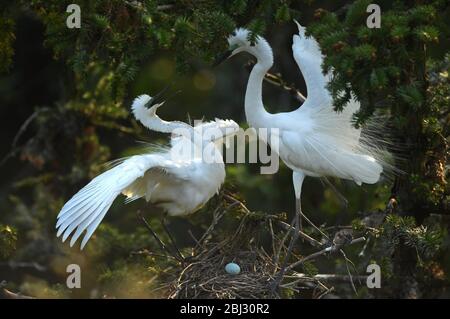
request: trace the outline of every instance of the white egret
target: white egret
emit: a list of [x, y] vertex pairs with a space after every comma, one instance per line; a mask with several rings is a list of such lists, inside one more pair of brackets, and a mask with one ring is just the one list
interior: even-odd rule
[[288, 256], [301, 228], [301, 196], [302, 186], [305, 176], [319, 177], [330, 176], [355, 181], [359, 186], [363, 183], [372, 184], [378, 182], [383, 171], [383, 163], [378, 155], [377, 148], [372, 146], [376, 142], [372, 137], [361, 135], [361, 130], [354, 127], [352, 123], [352, 115], [359, 109], [360, 105], [354, 98], [341, 112], [335, 112], [332, 105], [332, 98], [326, 86], [330, 79], [330, 74], [324, 75], [321, 67], [323, 60], [319, 45], [313, 37], [306, 37], [304, 28], [297, 22], [299, 34], [293, 36], [293, 52], [294, 58], [305, 80], [307, 89], [307, 97], [304, 103], [295, 111], [272, 114], [265, 110], [262, 98], [262, 84], [266, 73], [273, 66], [273, 55], [271, 47], [263, 37], [257, 37], [253, 45], [249, 40], [249, 31], [241, 28], [236, 30], [228, 37], [229, 49], [222, 59], [232, 56], [240, 52], [247, 52], [256, 57], [257, 61], [250, 74], [245, 95], [245, 114], [249, 125], [257, 129], [266, 128], [270, 132], [270, 128], [277, 128], [279, 132], [279, 156], [293, 172], [292, 176], [296, 202], [296, 212], [293, 224], [295, 231], [290, 244]]
[[[95, 178], [71, 198], [62, 208], [57, 218], [57, 237], [62, 236], [63, 243], [74, 230], [70, 243], [70, 247], [74, 244], [83, 232], [87, 231], [81, 243], [81, 250], [85, 246], [117, 196], [122, 193], [127, 197], [127, 202], [142, 198], [165, 211], [170, 216], [181, 216], [190, 214], [198, 210], [213, 196], [218, 192], [225, 179], [225, 170], [221, 150], [223, 138], [235, 134], [240, 127], [233, 120], [219, 120], [202, 123], [193, 127], [187, 123], [175, 121], [171, 122], [164, 121], [156, 115], [156, 110], [164, 103], [154, 104], [155, 99], [147, 95], [141, 95], [135, 99], [132, 105], [132, 110], [137, 120], [150, 129], [161, 132], [172, 133], [171, 146], [158, 152], [132, 156], [128, 158], [117, 161], [115, 166]], [[206, 160], [204, 150], [209, 150], [208, 155], [213, 157]], [[150, 108], [146, 107], [153, 104]]]

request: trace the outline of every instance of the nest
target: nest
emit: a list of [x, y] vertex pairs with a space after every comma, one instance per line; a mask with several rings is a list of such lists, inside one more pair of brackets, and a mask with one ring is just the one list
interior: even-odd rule
[[[260, 215], [250, 212], [241, 202], [234, 200], [232, 204], [225, 207], [217, 207], [213, 213], [213, 220], [208, 229], [198, 241], [196, 246], [193, 250], [193, 257], [187, 259], [177, 277], [170, 285], [168, 298], [265, 298], [272, 297], [270, 286], [274, 279], [274, 275], [278, 268], [272, 257], [268, 254], [255, 238], [261, 233], [261, 229], [268, 223], [271, 216], [265, 215]], [[216, 227], [219, 222], [226, 213], [230, 213], [231, 209], [240, 216], [238, 225], [233, 232], [221, 240], [214, 236]], [[231, 262], [238, 264], [241, 272], [235, 275], [225, 272], [225, 265]]]
[[[223, 252], [218, 249], [212, 254], [208, 254], [198, 260], [188, 264], [181, 272], [179, 277], [173, 285], [169, 298], [224, 298], [228, 299], [241, 298], [266, 298], [270, 297], [270, 284], [273, 280], [273, 276], [275, 268], [270, 257], [266, 255], [262, 249]], [[241, 272], [237, 275], [228, 274], [225, 270], [225, 265], [230, 262], [235, 262], [240, 266]], [[211, 249], [217, 248], [217, 245], [211, 245]]]
[[[308, 261], [327, 254], [339, 252], [344, 245], [361, 242], [363, 238], [352, 239], [344, 236], [345, 241], [339, 240], [342, 236], [342, 232], [336, 233], [332, 243], [324, 244], [305, 234], [301, 237], [319, 251], [307, 256], [302, 256], [294, 254], [287, 260], [291, 263], [284, 275], [279, 289], [273, 289], [283, 261], [287, 258], [288, 242], [286, 232], [279, 232], [276, 236], [273, 230], [273, 223], [281, 224], [284, 229], [292, 227], [281, 220], [285, 219], [278, 215], [259, 214], [248, 210], [241, 202], [236, 200], [230, 205], [217, 207], [213, 213], [213, 221], [192, 251], [192, 257], [187, 258], [182, 264], [174, 279], [164, 287], [168, 288], [168, 298], [183, 298], [187, 299], [196, 298], [224, 298], [228, 299], [241, 298], [280, 298], [286, 290], [296, 294], [302, 292], [309, 291], [308, 297], [315, 298], [320, 298], [332, 291], [334, 287], [328, 287], [322, 281], [327, 280], [339, 280], [352, 281], [352, 276], [331, 275], [310, 275], [294, 270]], [[225, 214], [229, 215], [230, 207], [235, 211], [238, 205], [239, 222], [238, 226], [232, 226], [233, 231], [224, 231], [221, 224], [222, 240], [217, 235], [216, 226]], [[241, 270], [238, 275], [228, 274], [225, 270], [225, 265], [231, 262], [238, 264]], [[264, 244], [260, 241], [261, 237], [265, 238]]]

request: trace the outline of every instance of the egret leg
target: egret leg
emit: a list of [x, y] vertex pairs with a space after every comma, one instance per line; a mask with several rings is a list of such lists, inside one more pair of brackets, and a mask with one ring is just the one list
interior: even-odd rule
[[292, 174], [294, 190], [296, 199], [296, 214], [300, 215], [299, 216], [298, 218], [299, 228], [302, 232], [303, 230], [303, 224], [302, 217], [303, 215], [301, 209], [301, 194], [302, 186], [305, 176], [304, 172], [298, 171], [293, 171], [293, 176]]
[[300, 198], [296, 198], [296, 215], [298, 215], [298, 218], [299, 230], [303, 232], [303, 222], [302, 218], [304, 215], [301, 210], [301, 200]]
[[167, 215], [165, 213], [164, 216], [161, 221], [161, 223], [163, 227], [164, 230], [168, 236], [173, 248], [178, 256], [181, 262], [185, 260], [185, 257], [184, 257], [176, 244], [176, 243], [167, 226], [166, 219]]
[[[275, 292], [279, 285], [283, 279], [289, 259], [290, 259], [295, 244], [299, 237], [300, 226], [301, 220], [301, 215], [300, 210], [296, 209], [295, 216], [288, 231], [289, 232], [293, 230], [294, 232], [292, 236], [288, 247], [287, 252], [282, 264], [281, 268], [276, 277], [272, 287], [272, 292]], [[300, 209], [300, 199], [296, 199], [296, 206]]]
[[172, 254], [172, 253], [167, 247], [165, 244], [159, 237], [156, 233], [151, 227], [147, 221], [143, 216], [141, 212], [138, 209], [137, 215], [139, 219], [143, 222], [145, 226], [154, 238], [162, 250], [168, 252], [171, 256]]

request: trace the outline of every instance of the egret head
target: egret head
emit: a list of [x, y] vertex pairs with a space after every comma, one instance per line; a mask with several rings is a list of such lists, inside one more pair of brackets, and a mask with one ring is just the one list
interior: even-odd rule
[[228, 38], [229, 49], [217, 58], [216, 65], [222, 62], [228, 58], [238, 53], [243, 52], [247, 52], [251, 54], [257, 58], [259, 63], [270, 65], [274, 64], [273, 63], [273, 53], [271, 48], [267, 41], [263, 37], [257, 36], [254, 43], [249, 40], [250, 36], [250, 31], [246, 29], [242, 28], [237, 28]]
[[177, 121], [166, 121], [160, 118], [156, 113], [159, 107], [163, 105], [165, 101], [161, 100], [162, 92], [163, 94], [166, 89], [153, 97], [145, 94], [137, 97], [133, 102], [132, 107], [132, 111], [136, 119], [142, 123], [146, 127], [154, 131], [166, 133], [172, 133], [176, 135], [181, 135], [188, 136], [193, 132], [193, 127], [185, 122]]

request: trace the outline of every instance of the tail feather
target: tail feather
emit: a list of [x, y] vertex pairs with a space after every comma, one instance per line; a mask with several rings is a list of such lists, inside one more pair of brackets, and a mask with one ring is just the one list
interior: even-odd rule
[[367, 155], [352, 154], [347, 157], [347, 166], [351, 169], [353, 180], [359, 185], [362, 183], [370, 184], [374, 184], [378, 182], [383, 171], [383, 166], [379, 163], [372, 157]]

